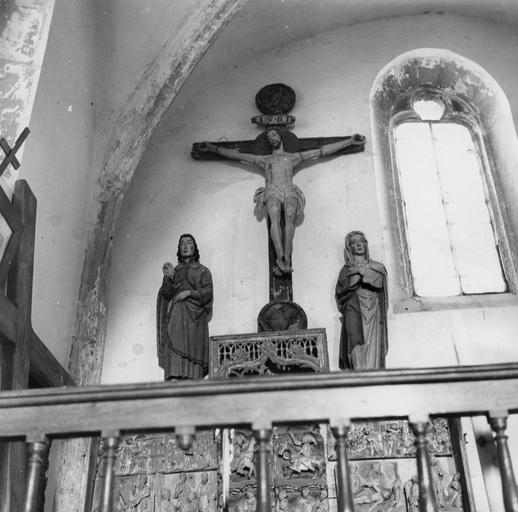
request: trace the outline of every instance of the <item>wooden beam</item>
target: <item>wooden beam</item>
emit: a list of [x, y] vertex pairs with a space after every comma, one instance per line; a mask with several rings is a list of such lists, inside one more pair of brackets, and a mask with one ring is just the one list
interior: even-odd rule
[[2, 293], [0, 293], [0, 343], [9, 343], [16, 339], [16, 318], [17, 310], [13, 303]]
[[104, 430], [137, 431], [151, 429], [168, 429], [180, 426], [213, 427], [273, 423], [328, 421], [340, 416], [355, 419], [405, 418], [409, 415], [461, 415], [484, 414], [497, 405], [510, 411], [518, 411], [518, 365], [513, 365], [440, 368], [421, 370], [395, 370], [368, 372], [317, 374], [308, 380], [307, 375], [289, 376], [254, 377], [231, 380], [223, 380], [100, 386], [6, 392], [0, 394], [0, 437], [17, 437], [27, 435], [35, 431], [59, 437], [70, 434], [96, 434]]
[[53, 355], [36, 334], [32, 331], [31, 335], [30, 352], [30, 378], [36, 382], [39, 387], [51, 387], [74, 386], [76, 385], [74, 380], [71, 376]]

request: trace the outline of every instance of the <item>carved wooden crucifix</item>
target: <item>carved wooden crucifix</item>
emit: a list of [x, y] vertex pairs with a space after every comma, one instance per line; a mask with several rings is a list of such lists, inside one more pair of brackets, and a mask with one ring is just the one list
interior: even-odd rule
[[298, 166], [305, 161], [317, 159], [328, 155], [349, 154], [364, 151], [365, 138], [357, 134], [353, 136], [299, 139], [292, 132], [288, 131], [287, 126], [294, 123], [295, 118], [288, 114], [295, 102], [295, 94], [292, 89], [283, 84], [272, 84], [261, 88], [256, 97], [256, 104], [263, 115], [252, 117], [252, 122], [262, 127], [263, 131], [254, 141], [229, 141], [213, 143], [194, 143], [191, 154], [194, 159], [201, 160], [232, 159], [256, 166], [264, 171], [266, 185], [255, 192], [254, 200], [260, 208], [265, 208], [268, 214], [269, 241], [270, 301], [279, 300], [292, 301], [293, 297], [291, 275], [292, 271], [291, 260], [296, 219], [302, 214], [305, 201], [303, 193], [293, 182], [293, 176]]

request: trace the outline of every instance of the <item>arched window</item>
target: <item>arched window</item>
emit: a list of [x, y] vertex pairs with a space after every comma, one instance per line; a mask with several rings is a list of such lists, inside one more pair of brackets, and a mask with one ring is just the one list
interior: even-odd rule
[[485, 152], [469, 111], [469, 106], [436, 91], [424, 87], [410, 94], [408, 109], [396, 116], [391, 130], [397, 178], [403, 205], [404, 227], [414, 294], [421, 297], [453, 296], [467, 294], [506, 292], [507, 288], [497, 243], [498, 235], [494, 228], [495, 218], [489, 198], [487, 180], [490, 176], [484, 168]]
[[[390, 240], [394, 258], [392, 268], [403, 289], [399, 299], [413, 298], [422, 303], [426, 298], [472, 296], [477, 295], [516, 292], [515, 257], [508, 241], [508, 231], [514, 228], [504, 212], [506, 200], [501, 175], [511, 170], [510, 156], [518, 156], [515, 131], [507, 100], [496, 82], [479, 66], [449, 51], [428, 49], [410, 52], [394, 60], [378, 75], [371, 96], [373, 119], [375, 128], [374, 141], [378, 162], [377, 174], [384, 190], [386, 232], [391, 234]], [[502, 122], [507, 125], [507, 135], [496, 124], [499, 115]]]

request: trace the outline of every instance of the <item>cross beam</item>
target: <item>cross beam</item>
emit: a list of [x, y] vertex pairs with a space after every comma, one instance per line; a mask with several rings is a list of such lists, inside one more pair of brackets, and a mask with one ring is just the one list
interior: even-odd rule
[[0, 164], [0, 176], [2, 175], [9, 164], [11, 164], [16, 171], [20, 167], [20, 163], [16, 157], [16, 154], [27, 137], [31, 131], [26, 126], [16, 141], [12, 149], [4, 138], [0, 138], [0, 147], [4, 152], [6, 156]]

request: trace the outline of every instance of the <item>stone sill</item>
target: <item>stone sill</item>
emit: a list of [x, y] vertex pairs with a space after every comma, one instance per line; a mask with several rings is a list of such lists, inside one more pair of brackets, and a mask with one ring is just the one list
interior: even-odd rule
[[392, 312], [395, 314], [445, 310], [452, 309], [504, 307], [518, 306], [518, 296], [511, 293], [496, 293], [494, 294], [486, 294], [468, 295], [449, 297], [436, 297], [432, 298], [414, 297], [399, 300], [393, 305]]

